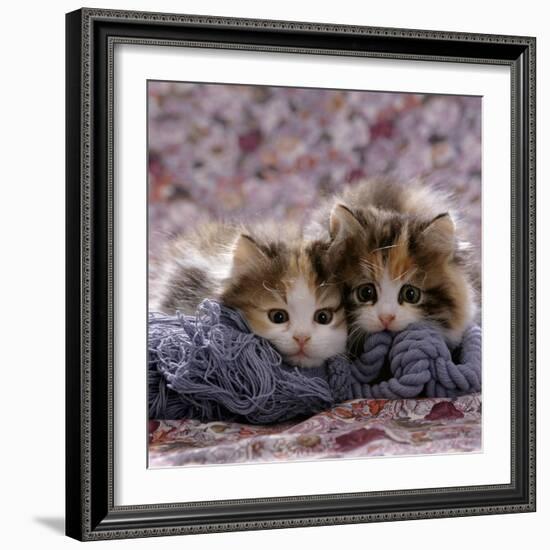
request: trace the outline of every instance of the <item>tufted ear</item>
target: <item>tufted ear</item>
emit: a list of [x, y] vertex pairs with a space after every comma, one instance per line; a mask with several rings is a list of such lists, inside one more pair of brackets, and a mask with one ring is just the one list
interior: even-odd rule
[[233, 259], [232, 274], [237, 275], [250, 270], [266, 260], [267, 258], [257, 242], [251, 237], [245, 234], [241, 234], [235, 242], [233, 250]]
[[356, 234], [362, 230], [362, 226], [351, 210], [342, 204], [336, 204], [331, 210], [329, 222], [329, 229], [330, 235], [333, 241], [339, 241]]
[[451, 254], [455, 248], [455, 225], [449, 213], [442, 213], [435, 217], [422, 232], [422, 238], [427, 248], [436, 253], [447, 256]]

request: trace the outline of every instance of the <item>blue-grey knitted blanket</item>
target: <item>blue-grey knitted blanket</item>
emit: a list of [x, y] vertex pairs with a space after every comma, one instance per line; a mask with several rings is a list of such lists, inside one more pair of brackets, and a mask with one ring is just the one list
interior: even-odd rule
[[468, 329], [460, 346], [450, 350], [437, 327], [427, 324], [415, 324], [398, 333], [378, 332], [365, 338], [363, 352], [353, 360], [343, 355], [330, 358], [323, 367], [315, 368], [301, 368], [284, 365], [280, 355], [268, 341], [252, 333], [246, 322], [238, 312], [210, 300], [204, 300], [195, 316], [179, 314], [172, 316], [155, 313], [149, 315], [148, 368], [148, 401], [150, 418], [161, 419], [196, 418], [207, 421], [232, 419], [253, 423], [272, 423], [317, 413], [347, 399], [360, 398], [409, 398], [421, 396], [452, 396], [476, 392], [481, 390], [481, 330], [474, 325]]

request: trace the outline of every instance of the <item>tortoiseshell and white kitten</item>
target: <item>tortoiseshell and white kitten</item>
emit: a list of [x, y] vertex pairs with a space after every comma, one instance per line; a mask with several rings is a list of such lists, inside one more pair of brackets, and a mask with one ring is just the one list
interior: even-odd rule
[[460, 238], [455, 215], [451, 213], [445, 196], [417, 182], [402, 184], [389, 180], [367, 180], [345, 190], [343, 194], [319, 211], [317, 221], [310, 224], [309, 233], [318, 237], [328, 232], [333, 242], [333, 263], [338, 265], [338, 273], [346, 287], [346, 303], [351, 343], [360, 341], [365, 334], [384, 330], [399, 331], [416, 321], [429, 321], [439, 324], [448, 343], [455, 344], [460, 341], [466, 327], [475, 317], [477, 308], [471, 273], [472, 259], [469, 245]]
[[327, 242], [305, 242], [297, 229], [285, 229], [284, 233], [273, 228], [249, 228], [220, 224], [209, 224], [192, 235], [176, 238], [170, 245], [162, 267], [151, 309], [172, 313], [178, 310], [192, 315], [201, 301], [206, 298], [218, 299], [225, 305], [239, 310], [244, 316], [253, 332], [269, 340], [280, 353], [287, 364], [303, 367], [319, 367], [329, 357], [346, 352], [347, 326], [341, 286], [337, 284], [327, 263]]

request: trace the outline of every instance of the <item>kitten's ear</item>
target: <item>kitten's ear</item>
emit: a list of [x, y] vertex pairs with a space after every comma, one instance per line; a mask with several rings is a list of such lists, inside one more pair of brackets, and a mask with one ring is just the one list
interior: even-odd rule
[[232, 266], [233, 275], [252, 269], [260, 263], [266, 261], [266, 256], [256, 241], [250, 236], [242, 233], [237, 239], [234, 245], [233, 252], [233, 268]]
[[339, 241], [348, 237], [356, 234], [362, 230], [362, 226], [353, 213], [345, 206], [341, 204], [336, 204], [332, 209], [329, 220], [329, 230], [332, 241]]
[[455, 247], [455, 225], [449, 213], [442, 213], [435, 217], [422, 232], [422, 237], [429, 248], [439, 254], [447, 256], [453, 252]]

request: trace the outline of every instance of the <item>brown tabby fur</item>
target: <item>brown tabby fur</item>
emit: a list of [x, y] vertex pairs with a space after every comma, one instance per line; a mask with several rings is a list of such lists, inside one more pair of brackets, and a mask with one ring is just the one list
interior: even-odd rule
[[470, 249], [461, 242], [453, 222], [448, 214], [445, 198], [416, 183], [407, 186], [390, 181], [370, 180], [350, 189], [330, 205], [334, 216], [335, 208], [344, 208], [339, 213], [343, 227], [331, 227], [333, 240], [332, 256], [333, 264], [338, 266], [338, 274], [347, 289], [346, 305], [352, 327], [360, 308], [367, 306], [354, 299], [353, 289], [367, 282], [377, 282], [387, 268], [390, 279], [409, 283], [422, 290], [422, 298], [417, 305], [406, 305], [417, 308], [422, 319], [437, 322], [444, 330], [450, 340], [459, 340], [467, 324], [472, 321], [476, 310], [474, 293], [468, 268], [472, 258]]
[[[255, 331], [261, 332], [270, 325], [265, 311], [280, 307], [286, 302], [287, 289], [302, 276], [323, 306], [335, 310], [335, 328], [345, 322], [342, 292], [330, 268], [326, 243], [303, 241], [298, 228], [288, 225], [282, 230], [269, 224], [255, 227], [212, 223], [204, 226], [192, 234], [177, 238], [169, 246], [161, 265], [159, 283], [153, 295], [151, 309], [172, 314], [178, 310], [192, 315], [203, 298], [216, 298], [228, 306], [241, 310]], [[214, 273], [215, 268], [224, 263], [228, 266], [225, 273]]]
[[297, 279], [302, 277], [313, 292], [319, 303], [335, 312], [335, 320], [334, 327], [339, 327], [345, 320], [341, 289], [328, 268], [326, 248], [316, 243], [303, 243], [299, 241], [283, 241], [262, 243], [261, 239], [255, 239], [255, 244], [263, 253], [252, 258], [251, 264], [241, 273], [229, 280], [220, 297], [222, 302], [243, 312], [256, 331], [268, 329], [269, 323], [266, 312], [272, 309], [281, 307], [281, 302], [287, 304], [287, 293]]

